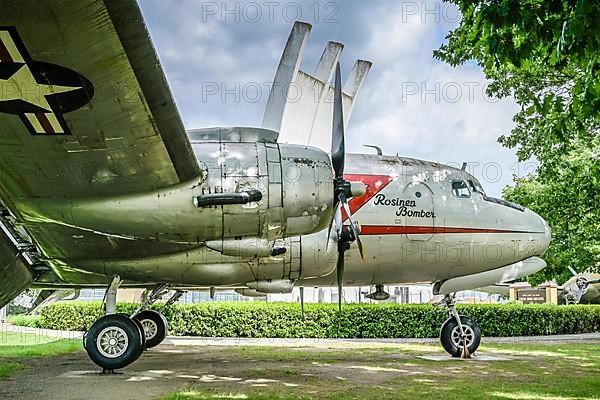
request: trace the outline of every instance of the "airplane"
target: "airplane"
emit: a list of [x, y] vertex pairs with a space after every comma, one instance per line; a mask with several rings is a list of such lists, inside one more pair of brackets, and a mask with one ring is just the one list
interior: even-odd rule
[[[454, 292], [525, 277], [547, 266], [541, 258], [551, 239], [550, 228], [540, 216], [521, 206], [488, 196], [477, 179], [465, 170], [434, 162], [380, 154], [345, 154], [345, 131], [357, 96], [371, 64], [358, 60], [343, 88], [339, 60], [343, 45], [330, 41], [314, 73], [299, 69], [311, 25], [299, 22], [294, 25], [279, 65], [261, 127], [222, 127], [185, 131], [136, 0], [55, 0], [51, 2], [3, 0], [0, 22], [0, 196], [2, 207], [0, 214], [0, 307], [28, 288], [51, 290], [105, 288], [104, 314], [85, 334], [84, 346], [92, 361], [107, 372], [126, 367], [165, 338], [168, 327], [164, 316], [147, 308], [169, 290], [175, 293], [166, 302], [172, 305], [184, 291], [203, 289], [234, 289], [246, 295], [290, 292], [295, 287], [336, 286], [375, 285], [374, 299], [385, 298], [384, 283], [432, 282], [450, 316], [441, 327], [440, 340], [449, 355], [466, 357], [477, 350], [482, 336], [477, 323], [455, 311]], [[147, 290], [134, 316], [116, 314], [116, 290], [127, 287]], [[292, 83], [313, 90], [293, 104], [284, 90]]]
[[[573, 276], [567, 280], [564, 284], [557, 287], [558, 300], [558, 304], [564, 305], [587, 304], [600, 304], [600, 274], [589, 271], [582, 273], [577, 273], [572, 267], [568, 266], [567, 268]], [[509, 297], [511, 283], [500, 283], [480, 288], [478, 290], [494, 294], [499, 294], [505, 297]]]
[[571, 266], [567, 267], [573, 276], [558, 288], [560, 302], [567, 305], [578, 304], [600, 304], [600, 274], [589, 272], [578, 274]]

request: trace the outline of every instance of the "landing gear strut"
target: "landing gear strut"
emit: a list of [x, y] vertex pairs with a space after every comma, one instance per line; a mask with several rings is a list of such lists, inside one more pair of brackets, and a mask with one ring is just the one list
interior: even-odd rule
[[[155, 347], [163, 341], [167, 334], [167, 322], [164, 316], [157, 311], [147, 310], [149, 306], [169, 291], [168, 286], [161, 284], [150, 290], [146, 290], [143, 295], [141, 304], [132, 317], [116, 313], [116, 301], [117, 291], [122, 281], [119, 276], [115, 276], [109, 286], [103, 303], [105, 315], [94, 323], [86, 333], [84, 337], [84, 346], [91, 360], [103, 369], [103, 373], [114, 373], [114, 370], [124, 368], [138, 359], [145, 349]], [[166, 303], [168, 305], [172, 304], [180, 298], [183, 292], [178, 290]]]
[[440, 340], [444, 348], [452, 357], [469, 358], [478, 349], [481, 339], [481, 332], [479, 326], [473, 321], [467, 317], [459, 315], [455, 307], [455, 294], [445, 295], [440, 305], [448, 308], [449, 317], [442, 325], [440, 332]]
[[103, 373], [113, 373], [115, 369], [121, 369], [137, 360], [143, 352], [145, 341], [140, 324], [125, 315], [116, 314], [116, 294], [121, 282], [120, 277], [115, 276], [106, 293], [104, 304], [105, 315], [94, 323], [84, 336], [84, 346], [91, 360], [103, 369]]
[[[149, 349], [157, 346], [166, 338], [168, 330], [168, 325], [165, 317], [157, 311], [146, 309], [152, 304], [158, 300], [169, 291], [169, 286], [165, 284], [161, 284], [150, 290], [146, 290], [142, 295], [142, 299], [140, 305], [131, 318], [140, 323], [146, 340], [145, 349]], [[166, 303], [167, 306], [172, 304], [180, 298], [183, 292], [178, 290]]]

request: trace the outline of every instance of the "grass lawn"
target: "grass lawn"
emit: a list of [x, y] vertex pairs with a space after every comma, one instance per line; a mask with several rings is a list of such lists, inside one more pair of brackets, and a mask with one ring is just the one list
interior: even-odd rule
[[25, 366], [19, 363], [7, 363], [0, 361], [0, 380], [4, 379], [8, 377], [13, 373], [22, 369], [26, 367]]
[[[480, 347], [479, 356], [488, 356], [491, 360], [459, 360], [446, 358], [437, 346], [412, 344], [373, 348], [338, 349], [324, 348], [232, 347], [224, 350], [224, 361], [229, 364], [244, 363], [253, 367], [235, 373], [224, 371], [222, 376], [204, 376], [202, 382], [169, 396], [164, 400], [235, 399], [261, 400], [282, 399], [437, 399], [506, 399], [529, 400], [575, 400], [600, 399], [600, 344], [549, 343], [545, 344], [490, 344]], [[435, 360], [422, 359], [422, 355], [432, 355], [441, 359]]]
[[0, 380], [7, 378], [13, 373], [26, 367], [26, 363], [19, 362], [23, 359], [38, 357], [48, 357], [60, 355], [75, 351], [83, 347], [80, 339], [59, 339], [33, 334], [27, 334], [7, 332], [0, 332]]

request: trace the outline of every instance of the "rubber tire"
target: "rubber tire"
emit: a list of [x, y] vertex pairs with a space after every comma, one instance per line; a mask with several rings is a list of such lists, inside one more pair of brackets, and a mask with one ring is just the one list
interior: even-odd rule
[[141, 336], [142, 342], [141, 350], [140, 351], [140, 356], [146, 348], [147, 344], [146, 337], [144, 333], [143, 335], [144, 330], [143, 327], [139, 321], [127, 315], [125, 316], [129, 318], [138, 326], [138, 327], [141, 333], [142, 332]]
[[[121, 315], [126, 317], [132, 320], [139, 328], [141, 332], [143, 332], [143, 328], [140, 322], [134, 319], [133, 318], [133, 317], [128, 314], [122, 313], [117, 313], [117, 315]], [[142, 353], [146, 346], [146, 339], [145, 335], [143, 335], [141, 336], [142, 340]]]
[[[451, 356], [456, 358], [460, 357], [463, 349], [454, 344], [451, 338], [451, 334], [454, 328], [458, 326], [458, 324], [454, 318], [450, 316], [443, 324], [440, 331], [440, 340], [443, 347]], [[462, 325], [467, 325], [472, 329], [475, 336], [473, 341], [470, 346], [468, 346], [469, 353], [472, 354], [476, 351], [480, 344], [481, 340], [481, 331], [479, 326], [469, 318], [465, 316], [460, 316]]]
[[[142, 332], [138, 324], [125, 315], [115, 314], [105, 316], [96, 321], [87, 332], [84, 339], [84, 346], [91, 360], [103, 369], [112, 370], [120, 369], [125, 367], [137, 360], [142, 353], [143, 349], [142, 344]], [[127, 336], [129, 345], [124, 354], [117, 358], [109, 358], [102, 355], [97, 348], [96, 341], [102, 330], [112, 326], [119, 327], [124, 331]]]
[[145, 348], [148, 349], [155, 347], [162, 343], [166, 337], [168, 332], [168, 324], [166, 318], [160, 313], [156, 311], [150, 310], [145, 310], [136, 315], [132, 316], [132, 318], [139, 322], [141, 326], [142, 321], [147, 319], [151, 320], [155, 323], [157, 327], [157, 331], [156, 335], [152, 338], [145, 338]]

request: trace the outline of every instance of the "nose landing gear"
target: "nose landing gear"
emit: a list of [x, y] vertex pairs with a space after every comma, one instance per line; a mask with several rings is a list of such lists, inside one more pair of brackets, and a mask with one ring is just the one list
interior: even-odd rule
[[452, 357], [469, 358], [476, 351], [480, 344], [481, 338], [481, 331], [478, 325], [468, 317], [459, 315], [455, 307], [455, 295], [445, 295], [440, 305], [447, 308], [450, 316], [442, 325], [440, 332], [440, 340], [443, 347]]

